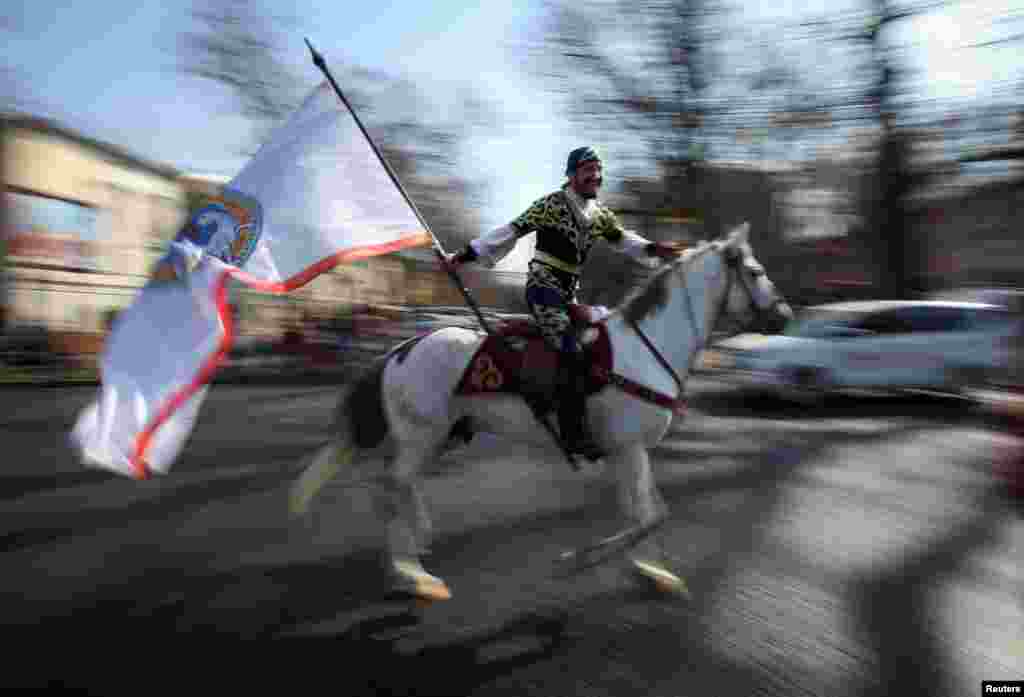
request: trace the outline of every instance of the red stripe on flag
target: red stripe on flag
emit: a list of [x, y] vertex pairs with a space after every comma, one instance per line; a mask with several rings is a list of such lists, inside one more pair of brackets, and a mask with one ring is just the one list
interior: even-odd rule
[[429, 233], [417, 233], [390, 242], [353, 248], [324, 259], [282, 282], [263, 281], [240, 270], [231, 271], [232, 275], [248, 285], [259, 290], [276, 293], [285, 293], [303, 286], [316, 277], [340, 264], [374, 256], [383, 255], [411, 247], [420, 246], [432, 243]]
[[151, 471], [145, 459], [145, 455], [155, 433], [171, 416], [177, 410], [205, 384], [209, 382], [228, 354], [233, 343], [233, 325], [227, 301], [227, 280], [233, 273], [228, 270], [219, 277], [214, 291], [219, 315], [225, 329], [225, 333], [217, 349], [204, 363], [195, 379], [184, 388], [173, 395], [150, 424], [137, 438], [135, 452], [131, 461], [137, 479], [148, 479], [151, 475]]
[[214, 290], [218, 312], [226, 332], [218, 348], [203, 365], [196, 377], [187, 386], [175, 393], [138, 437], [131, 463], [137, 479], [148, 479], [152, 473], [145, 459], [146, 453], [157, 430], [166, 423], [174, 412], [178, 409], [204, 385], [208, 383], [227, 357], [234, 339], [231, 315], [227, 300], [227, 278], [234, 277], [259, 290], [282, 294], [303, 286], [316, 277], [340, 264], [431, 243], [431, 236], [427, 233], [418, 233], [391, 242], [354, 248], [324, 259], [301, 272], [282, 282], [265, 282], [237, 269], [226, 270], [219, 278]]

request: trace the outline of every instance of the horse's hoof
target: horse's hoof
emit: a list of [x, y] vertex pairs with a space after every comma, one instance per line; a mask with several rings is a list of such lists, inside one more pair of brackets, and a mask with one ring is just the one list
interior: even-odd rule
[[443, 601], [451, 599], [452, 595], [446, 584], [442, 581], [436, 582], [418, 582], [414, 591], [418, 604], [424, 605], [439, 601]]
[[651, 582], [657, 589], [663, 593], [674, 595], [681, 595], [689, 598], [690, 594], [684, 579], [674, 574], [659, 564], [645, 560], [633, 559], [632, 563], [635, 572], [645, 579]]
[[418, 604], [427, 604], [438, 601], [449, 600], [452, 596], [447, 584], [441, 579], [434, 576], [426, 571], [418, 563], [405, 561], [394, 562], [393, 570], [397, 580], [396, 585], [400, 591], [413, 595]]

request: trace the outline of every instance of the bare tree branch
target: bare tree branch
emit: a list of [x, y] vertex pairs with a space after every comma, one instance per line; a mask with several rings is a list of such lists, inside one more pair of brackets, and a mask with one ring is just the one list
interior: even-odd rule
[[180, 70], [184, 73], [227, 87], [239, 104], [240, 113], [254, 122], [259, 130], [257, 140], [295, 108], [299, 100], [298, 89], [301, 83], [282, 62], [274, 26], [292, 26], [293, 20], [263, 15], [254, 5], [244, 0], [195, 0], [191, 12], [197, 28], [183, 34], [179, 41]]
[[1024, 31], [1010, 36], [984, 42], [969, 45], [970, 48], [981, 48], [1007, 44], [1019, 41], [1024, 40]]

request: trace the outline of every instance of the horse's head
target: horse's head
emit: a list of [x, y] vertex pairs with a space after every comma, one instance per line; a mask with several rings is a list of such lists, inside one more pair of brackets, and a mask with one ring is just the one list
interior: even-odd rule
[[764, 268], [754, 256], [749, 241], [749, 223], [744, 223], [719, 242], [721, 254], [727, 275], [727, 288], [723, 309], [718, 318], [719, 328], [734, 333], [741, 331], [755, 331], [763, 333], [778, 333], [793, 316], [792, 310], [766, 274]]

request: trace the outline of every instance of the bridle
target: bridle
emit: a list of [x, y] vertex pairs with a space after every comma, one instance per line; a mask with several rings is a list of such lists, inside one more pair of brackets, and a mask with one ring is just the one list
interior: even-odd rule
[[[767, 307], [763, 307], [758, 303], [756, 294], [751, 285], [751, 280], [742, 272], [741, 263], [745, 261], [745, 252], [730, 247], [726, 252], [724, 259], [727, 266], [736, 271], [736, 275], [747, 294], [750, 304], [754, 308], [755, 320], [752, 326], [759, 326], [766, 316], [782, 314], [778, 310], [780, 306], [785, 304], [784, 298], [776, 293], [774, 299]], [[747, 262], [745, 266], [751, 268], [753, 277], [758, 278], [764, 275], [764, 269], [760, 264]], [[723, 299], [727, 299], [731, 290], [731, 285], [727, 285], [726, 293], [723, 295]], [[721, 316], [723, 310], [721, 308], [718, 316]], [[733, 281], [730, 277], [729, 284]]]

